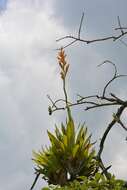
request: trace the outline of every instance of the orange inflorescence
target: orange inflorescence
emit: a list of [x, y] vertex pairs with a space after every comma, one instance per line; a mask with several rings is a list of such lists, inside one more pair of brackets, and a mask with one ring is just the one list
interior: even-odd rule
[[64, 50], [63, 49], [62, 47], [58, 53], [58, 57], [57, 55], [58, 62], [61, 68], [61, 72], [60, 73], [62, 79], [64, 80], [68, 71], [69, 67], [69, 65], [66, 60], [66, 55]]

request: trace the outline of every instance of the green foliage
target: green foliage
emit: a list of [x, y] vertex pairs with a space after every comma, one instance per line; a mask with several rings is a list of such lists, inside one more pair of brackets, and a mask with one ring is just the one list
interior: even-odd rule
[[87, 128], [83, 125], [79, 126], [79, 130], [76, 134], [74, 122], [71, 118], [66, 124], [66, 126], [65, 127], [62, 123], [61, 125], [61, 129], [59, 129], [56, 125], [55, 130], [55, 135], [51, 133], [48, 130], [48, 136], [50, 140], [51, 144], [50, 147], [45, 150], [43, 148], [41, 151], [37, 152], [33, 152], [33, 159], [37, 166], [36, 170], [39, 172], [48, 183], [49, 184], [61, 185], [62, 186], [75, 179], [79, 177], [80, 176], [84, 176], [89, 177], [93, 176], [96, 169], [96, 162], [94, 158], [95, 156], [95, 151], [90, 147], [94, 144], [90, 143], [90, 136], [87, 135]]
[[73, 180], [75, 181], [71, 182], [67, 185], [63, 187], [57, 186], [49, 186], [47, 189], [43, 188], [41, 189], [44, 190], [127, 190], [126, 186], [125, 188], [124, 186], [125, 182], [121, 180], [115, 179], [114, 175], [113, 177], [112, 175], [110, 180], [109, 180], [105, 178], [102, 174], [98, 173], [96, 173], [94, 177], [95, 178], [88, 179], [88, 178], [84, 176], [83, 176], [79, 178], [83, 181]]

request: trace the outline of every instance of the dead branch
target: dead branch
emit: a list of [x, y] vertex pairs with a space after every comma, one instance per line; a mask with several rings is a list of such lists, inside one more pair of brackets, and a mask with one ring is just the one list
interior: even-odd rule
[[83, 11], [82, 16], [80, 22], [79, 28], [76, 36], [71, 35], [67, 35], [56, 40], [58, 42], [62, 40], [68, 39], [72, 41], [70, 42], [66, 45], [62, 47], [65, 48], [66, 48], [77, 42], [82, 42], [86, 44], [88, 44], [98, 42], [103, 42], [108, 40], [112, 40], [115, 41], [120, 40], [121, 42], [121, 38], [125, 36], [126, 34], [127, 36], [127, 27], [122, 27], [119, 16], [117, 18], [118, 23], [118, 27], [115, 28], [116, 32], [117, 30], [120, 31], [120, 34], [107, 36], [108, 37], [102, 37], [95, 39], [90, 40], [86, 39], [84, 39], [81, 37], [81, 33], [82, 27], [84, 17], [84, 13]]
[[109, 85], [116, 79], [122, 77], [127, 76], [127, 75], [120, 75], [117, 73], [117, 69], [115, 64], [112, 62], [108, 60], [105, 60], [104, 62], [97, 66], [101, 66], [106, 63], [112, 64], [114, 68], [114, 74], [112, 78], [111, 77], [111, 81], [110, 79], [107, 84], [105, 86], [103, 90], [102, 97], [105, 97], [106, 90]]
[[98, 152], [98, 158], [100, 158], [104, 147], [104, 143], [109, 132], [114, 125], [116, 123], [117, 123], [120, 118], [120, 117], [122, 113], [126, 107], [127, 106], [124, 105], [120, 106], [120, 109], [119, 107], [115, 115], [117, 116], [112, 118], [114, 119], [109, 123], [109, 124], [104, 133], [100, 143], [100, 148]]
[[36, 172], [36, 174], [35, 172], [36, 176], [32, 185], [30, 189], [30, 190], [34, 190], [33, 189], [35, 186], [37, 182], [40, 175], [40, 173]]

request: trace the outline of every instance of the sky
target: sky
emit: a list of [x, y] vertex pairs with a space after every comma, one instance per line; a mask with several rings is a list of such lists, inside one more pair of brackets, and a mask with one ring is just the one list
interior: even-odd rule
[[7, 4], [7, 0], [0, 0], [0, 8], [1, 10], [5, 9]]
[[[54, 100], [63, 96], [61, 82], [59, 74], [59, 70], [56, 59], [56, 48], [66, 43], [64, 42], [56, 43], [56, 39], [68, 34], [76, 34], [82, 13], [84, 10], [85, 16], [81, 35], [85, 38], [92, 39], [114, 33], [114, 29], [117, 25], [117, 17], [119, 14], [122, 24], [126, 24], [126, 20], [127, 14], [126, 10], [127, 4], [126, 0], [112, 0], [81, 0], [77, 1], [71, 0], [6, 0], [0, 0], [0, 9], [2, 10], [0, 16], [0, 109], [0, 155], [1, 159], [0, 166], [0, 184], [2, 190], [16, 190], [29, 189], [34, 179], [34, 165], [32, 161], [32, 150], [37, 150], [49, 143], [46, 130], [53, 131], [55, 123], [65, 122], [65, 112], [57, 112], [50, 116], [48, 114], [48, 108], [49, 102], [46, 96], [49, 93]], [[125, 61], [127, 58], [126, 47], [119, 42], [112, 43], [112, 41], [86, 45], [79, 43], [66, 49], [70, 66], [70, 74], [68, 78], [68, 90], [71, 98], [76, 100], [77, 92], [85, 96], [101, 92], [106, 82], [111, 78], [113, 71], [112, 67], [106, 65], [98, 69], [97, 65], [108, 59], [116, 63], [118, 69], [121, 74], [126, 74], [127, 70], [127, 66]], [[127, 135], [120, 127], [116, 125], [110, 134], [106, 141], [103, 157], [106, 164], [112, 165], [111, 172], [115, 174], [118, 178], [122, 178], [126, 180], [127, 172], [126, 157], [127, 159], [127, 143], [125, 139]], [[99, 138], [103, 134], [104, 130], [112, 118], [112, 114], [117, 108], [95, 110], [87, 112], [84, 111], [84, 106], [73, 108], [73, 115], [77, 123], [86, 121], [89, 131], [93, 133], [93, 138], [99, 142]], [[115, 92], [119, 97], [126, 98], [126, 87], [127, 79], [124, 78], [115, 82], [109, 90]], [[45, 185], [45, 181], [39, 180], [34, 190], [42, 189], [40, 188]], [[125, 123], [127, 114], [125, 111], [124, 117]]]

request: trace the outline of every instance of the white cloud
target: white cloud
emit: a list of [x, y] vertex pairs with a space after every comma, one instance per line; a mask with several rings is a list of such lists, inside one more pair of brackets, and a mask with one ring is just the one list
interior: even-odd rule
[[56, 74], [55, 55], [56, 57], [54, 49], [56, 37], [66, 31], [52, 16], [52, 6], [49, 0], [48, 4], [41, 1], [27, 1], [10, 0], [8, 4], [7, 9], [0, 17], [0, 93], [0, 117], [1, 125], [0, 134], [2, 141], [0, 145], [0, 149], [2, 157], [1, 165], [2, 164], [0, 175], [0, 183], [3, 190], [29, 189], [33, 179], [33, 165], [31, 161], [30, 162], [32, 149], [41, 147], [41, 144], [47, 144], [47, 137], [46, 130], [53, 127], [55, 118], [50, 118], [48, 115], [47, 108], [48, 102], [46, 96], [47, 93], [54, 93], [60, 94], [58, 79], [59, 76]]

